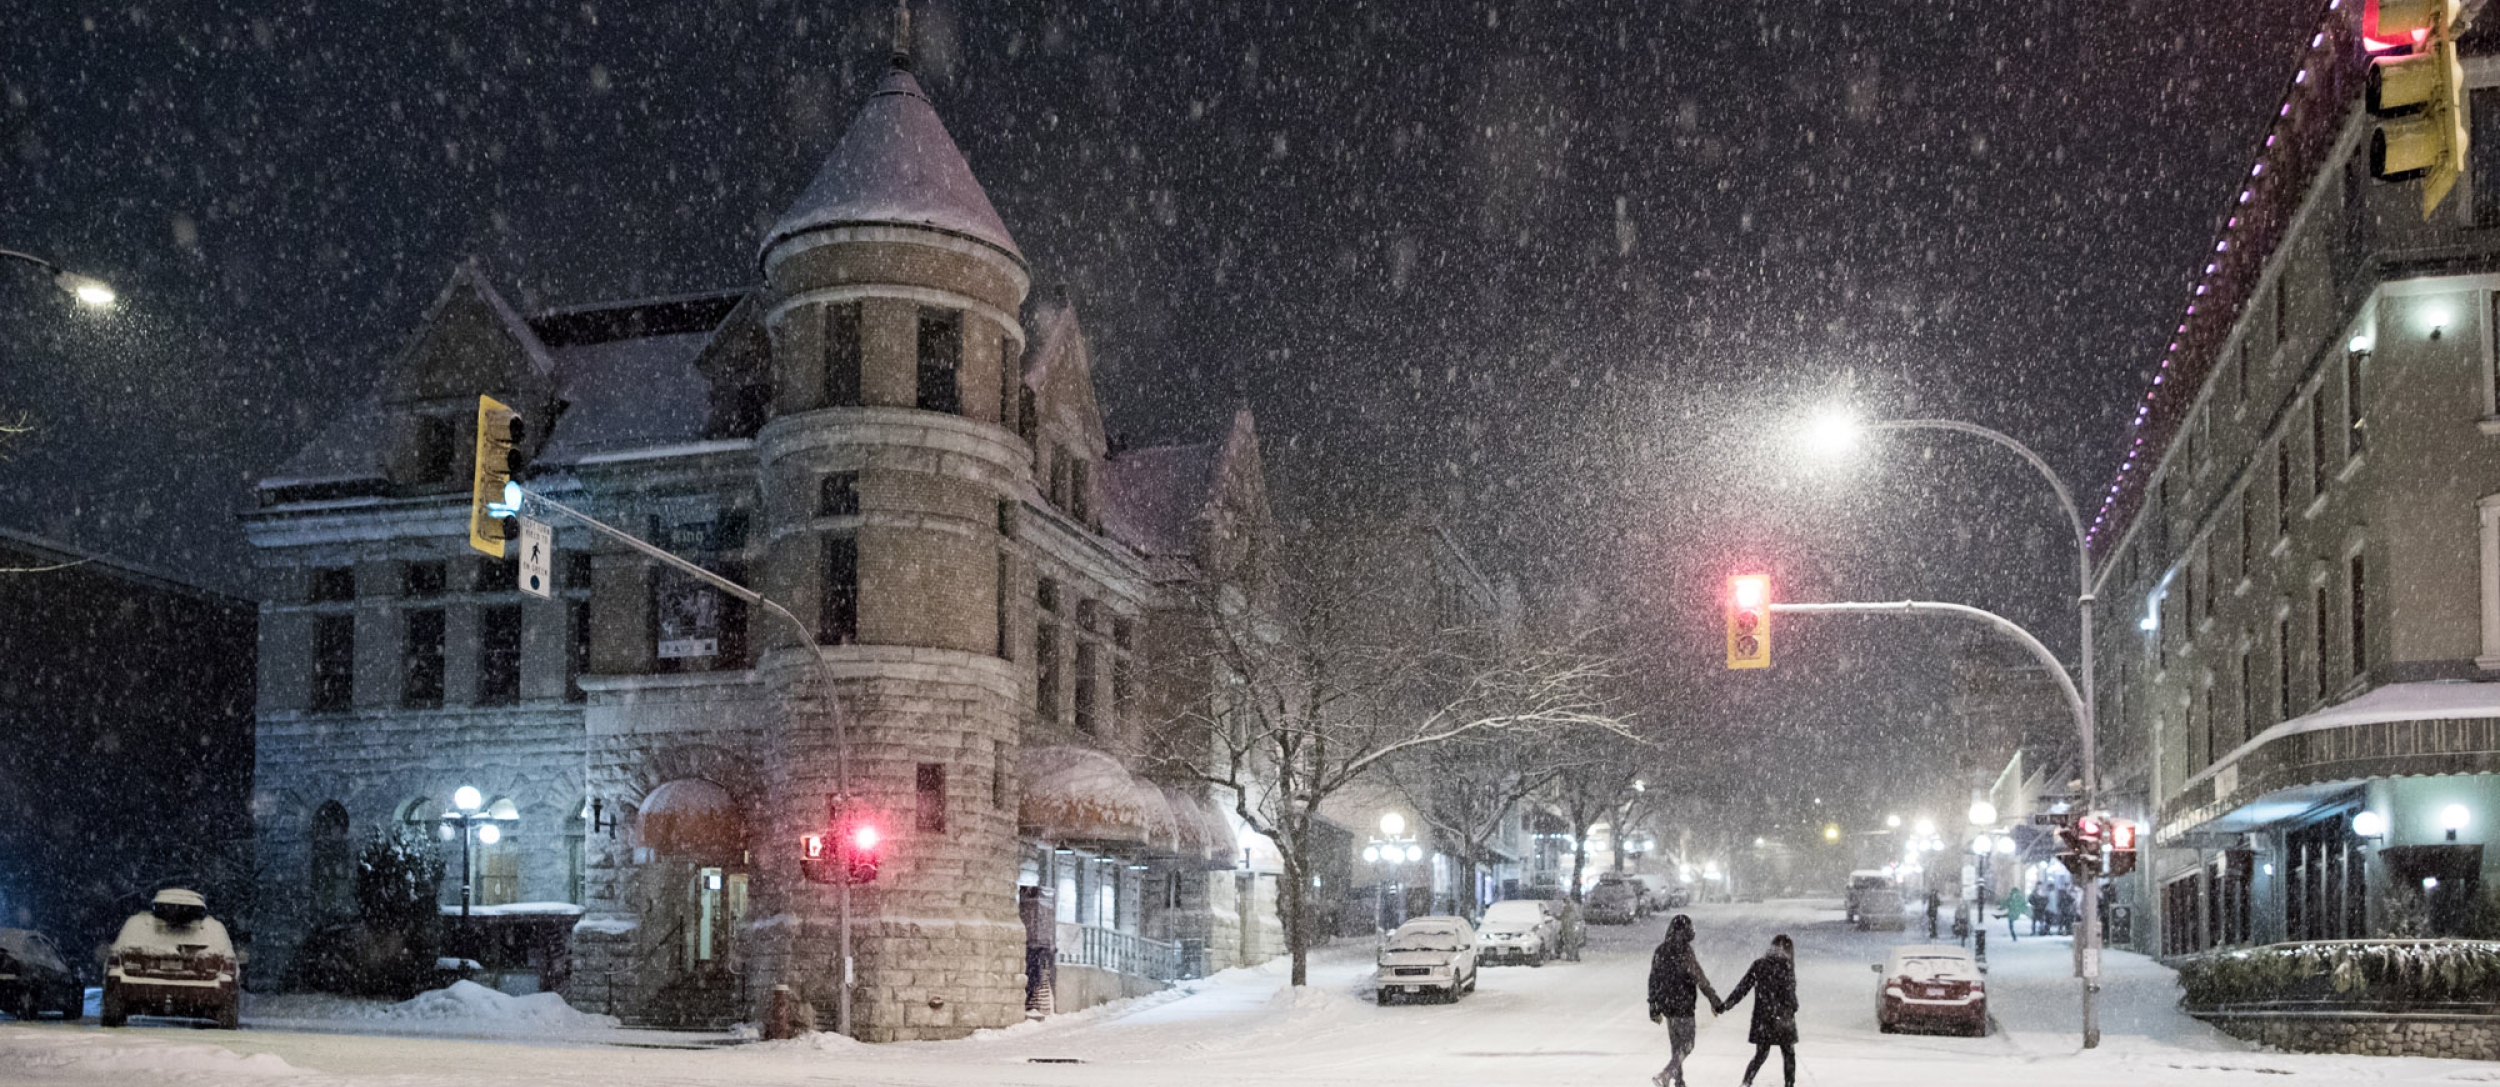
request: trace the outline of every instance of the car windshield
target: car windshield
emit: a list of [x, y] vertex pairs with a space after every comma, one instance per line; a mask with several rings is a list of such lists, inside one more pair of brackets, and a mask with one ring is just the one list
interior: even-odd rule
[[1912, 957], [1901, 960], [1898, 976], [1924, 980], [1963, 979], [1970, 977], [1970, 962], [1963, 958], [1942, 956]]
[[1487, 926], [1499, 924], [1532, 926], [1541, 923], [1545, 914], [1543, 908], [1533, 901], [1509, 901], [1492, 904], [1485, 912], [1484, 921]]
[[1392, 936], [1390, 951], [1449, 951], [1462, 949], [1466, 943], [1455, 929], [1436, 927], [1432, 928], [1402, 929]]

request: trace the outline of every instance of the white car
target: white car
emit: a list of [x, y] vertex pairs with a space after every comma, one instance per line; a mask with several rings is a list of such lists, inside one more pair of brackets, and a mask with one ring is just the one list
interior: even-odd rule
[[224, 924], [209, 915], [203, 896], [187, 889], [167, 889], [156, 893], [148, 911], [128, 918], [112, 946], [102, 996], [100, 1020], [105, 1027], [122, 1027], [130, 1014], [207, 1018], [226, 1030], [239, 1026], [238, 961]]
[[1495, 903], [1486, 909], [1477, 936], [1476, 958], [1480, 964], [1516, 961], [1534, 967], [1559, 954], [1561, 949], [1562, 923], [1542, 901], [1521, 899]]
[[1941, 1029], [1982, 1037], [1988, 1031], [1985, 983], [1970, 951], [1955, 945], [1906, 945], [1892, 948], [1887, 963], [1871, 967], [1880, 976], [1877, 999], [1877, 1023], [1882, 1034], [1912, 1030]]
[[1474, 989], [1477, 979], [1475, 931], [1465, 919], [1451, 916], [1427, 916], [1409, 920], [1389, 936], [1378, 955], [1375, 980], [1377, 1002], [1386, 1005], [1396, 997], [1436, 994], [1445, 1002], [1455, 1003], [1461, 995]]

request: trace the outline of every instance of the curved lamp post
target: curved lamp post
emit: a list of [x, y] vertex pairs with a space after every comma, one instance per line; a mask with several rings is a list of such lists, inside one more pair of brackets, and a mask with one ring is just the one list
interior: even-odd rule
[[[2046, 480], [2073, 532], [2076, 547], [2077, 595], [2080, 628], [2078, 725], [2082, 787], [2082, 812], [2089, 814], [2097, 809], [2096, 716], [2094, 670], [2095, 585], [2092, 573], [2087, 526], [2067, 486], [2045, 460], [2024, 444], [1992, 428], [1950, 419], [1914, 419], [1862, 422], [1845, 412], [1834, 411], [1818, 419], [1809, 438], [1826, 453], [1846, 452], [1864, 432], [1891, 430], [1942, 430], [1981, 438], [2017, 454]], [[2078, 973], [2083, 979], [2082, 1008], [2084, 1048], [2096, 1048], [2100, 1035], [2095, 998], [2099, 968], [2098, 879], [2087, 879], [2082, 882], [2078, 936]]]
[[118, 295], [111, 286], [102, 280], [67, 270], [48, 260], [25, 252], [0, 248], [0, 258], [10, 258], [33, 266], [47, 273], [57, 287], [85, 306], [95, 309], [109, 309], [117, 303]]

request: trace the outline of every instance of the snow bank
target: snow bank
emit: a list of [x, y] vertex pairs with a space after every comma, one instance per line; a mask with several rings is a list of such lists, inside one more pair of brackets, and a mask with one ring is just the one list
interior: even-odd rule
[[455, 1022], [528, 1030], [599, 1030], [616, 1028], [615, 1017], [584, 1012], [573, 1008], [557, 993], [540, 993], [515, 997], [464, 979], [444, 989], [428, 991], [406, 1001], [385, 1007], [377, 1018], [421, 1022]]
[[68, 1031], [19, 1031], [0, 1032], [0, 1066], [15, 1070], [12, 1081], [20, 1074], [31, 1080], [76, 1079], [148, 1083], [231, 1079], [247, 1081], [304, 1076], [312, 1073], [270, 1053], [241, 1055], [217, 1046], [134, 1040], [130, 1035]]

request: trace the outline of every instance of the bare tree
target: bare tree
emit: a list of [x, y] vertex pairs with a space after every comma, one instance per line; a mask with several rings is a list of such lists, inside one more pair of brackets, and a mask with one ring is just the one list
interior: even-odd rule
[[1558, 766], [1555, 779], [1557, 798], [1571, 830], [1573, 858], [1570, 894], [1574, 901], [1581, 901], [1587, 858], [1587, 840], [1590, 830], [1599, 822], [1608, 822], [1614, 836], [1618, 861], [1627, 827], [1620, 821], [1629, 800], [1638, 796], [1633, 786], [1644, 777], [1649, 748], [1637, 736], [1616, 732], [1593, 736], [1577, 751], [1578, 756]]
[[1199, 607], [1218, 692], [1202, 710], [1201, 734], [1162, 753], [1166, 771], [1224, 789], [1243, 824], [1276, 843], [1282, 869], [1279, 892], [1293, 985], [1304, 985], [1313, 933], [1308, 904], [1317, 846], [1325, 839], [1318, 812], [1323, 802], [1348, 786], [1384, 771], [1387, 761], [1482, 736], [1534, 737], [1562, 730], [1623, 728], [1604, 692], [1612, 664], [1570, 649], [1526, 649], [1485, 631], [1409, 631], [1379, 620], [1405, 602], [1379, 599], [1377, 593], [1287, 586], [1274, 608], [1258, 608], [1240, 594], [1221, 589], [1202, 594]]

